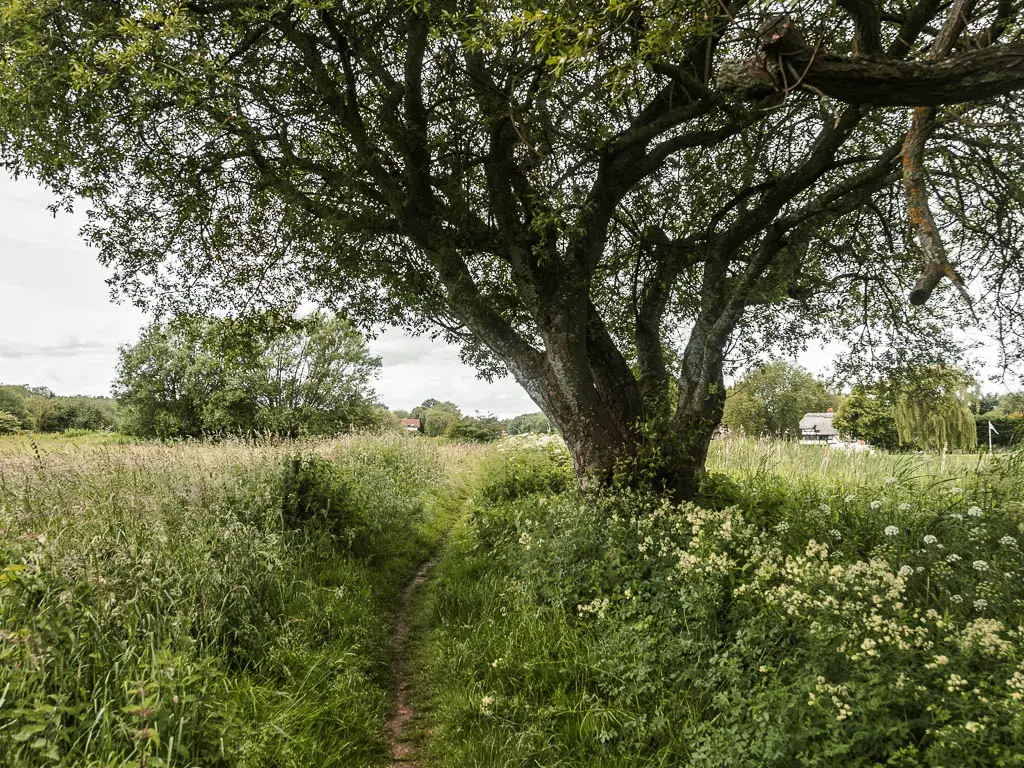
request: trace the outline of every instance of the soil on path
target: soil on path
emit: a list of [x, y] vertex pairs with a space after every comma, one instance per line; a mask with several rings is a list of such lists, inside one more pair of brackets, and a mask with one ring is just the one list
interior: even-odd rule
[[414, 712], [408, 701], [408, 687], [406, 677], [407, 649], [410, 627], [410, 612], [414, 594], [426, 581], [432, 568], [437, 564], [439, 556], [435, 556], [423, 564], [417, 573], [401, 592], [392, 643], [393, 658], [392, 673], [392, 688], [395, 705], [388, 724], [389, 735], [392, 748], [392, 767], [415, 768], [415, 745], [409, 741], [406, 734], [407, 726], [413, 716]]

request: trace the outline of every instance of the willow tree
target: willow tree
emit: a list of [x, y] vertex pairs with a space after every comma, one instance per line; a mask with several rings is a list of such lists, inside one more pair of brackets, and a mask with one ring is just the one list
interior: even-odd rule
[[573, 0], [569, 2], [484, 0], [0, 0], [0, 142], [7, 167], [43, 180], [67, 201], [84, 196], [94, 205], [88, 234], [126, 292], [144, 300], [235, 303], [238, 308], [310, 300], [369, 324], [392, 323], [456, 340], [484, 377], [511, 373], [564, 435], [582, 481], [601, 482], [631, 466], [683, 497], [693, 493], [724, 398], [723, 371], [733, 361], [773, 347], [794, 348], [812, 337], [833, 335], [901, 357], [940, 359], [951, 343], [945, 328], [971, 314], [950, 286], [972, 299], [977, 316], [1003, 330], [1007, 355], [1021, 350], [1007, 329], [1021, 328], [1019, 89], [1024, 88], [1021, 3], [1010, 0], [844, 0], [793, 3], [787, 16], [768, 0]]
[[935, 367], [921, 373], [915, 380], [906, 382], [898, 388], [893, 411], [900, 444], [939, 450], [974, 450], [977, 446], [977, 430], [970, 403], [976, 402], [979, 394], [977, 384], [972, 378], [955, 368]]

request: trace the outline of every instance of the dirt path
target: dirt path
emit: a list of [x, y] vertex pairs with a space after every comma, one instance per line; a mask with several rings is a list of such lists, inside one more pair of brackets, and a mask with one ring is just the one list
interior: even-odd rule
[[426, 582], [429, 574], [438, 561], [439, 554], [422, 564], [420, 569], [400, 594], [399, 605], [392, 642], [393, 657], [392, 674], [392, 687], [395, 704], [388, 726], [392, 750], [392, 765], [398, 767], [415, 768], [415, 746], [406, 738], [406, 728], [414, 713], [408, 701], [408, 687], [406, 677], [407, 649], [410, 626], [410, 611], [415, 591]]

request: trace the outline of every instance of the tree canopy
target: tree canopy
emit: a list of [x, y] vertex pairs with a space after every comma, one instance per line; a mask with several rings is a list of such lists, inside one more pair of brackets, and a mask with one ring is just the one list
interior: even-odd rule
[[894, 406], [892, 394], [886, 383], [871, 385], [855, 385], [837, 408], [834, 423], [835, 428], [841, 433], [881, 448], [894, 449], [901, 445], [893, 412]]
[[429, 398], [412, 410], [411, 417], [421, 419], [421, 428], [427, 436], [443, 436], [449, 428], [458, 423], [463, 417], [461, 411], [454, 403], [447, 401], [439, 401], [433, 398]]
[[146, 327], [138, 344], [122, 348], [115, 393], [125, 411], [124, 430], [144, 436], [174, 437], [223, 432], [266, 432], [285, 435], [330, 434], [374, 423], [372, 382], [381, 362], [369, 354], [362, 336], [344, 320], [317, 313], [297, 320], [266, 317], [263, 324], [241, 323], [227, 319], [184, 317]]
[[957, 369], [944, 366], [938, 366], [920, 373], [916, 380], [902, 383], [895, 392], [893, 413], [901, 445], [937, 450], [952, 449], [974, 450], [978, 443], [976, 423], [969, 404], [978, 400], [977, 384], [970, 376]]
[[508, 433], [511, 435], [534, 434], [539, 433], [551, 433], [553, 429], [549, 419], [542, 413], [536, 413], [522, 414], [510, 419], [508, 426]]
[[648, 442], [663, 464], [652, 473], [682, 497], [691, 494], [724, 403], [724, 369], [773, 347], [792, 348], [817, 335], [848, 339], [852, 368], [874, 350], [873, 364], [937, 363], [957, 349], [949, 327], [976, 319], [999, 336], [1005, 363], [1020, 360], [1024, 334], [1020, 90], [1024, 85], [1023, 10], [1015, 0], [842, 0], [794, 3], [786, 16], [770, 0], [676, 0], [550, 3], [375, 0], [353, 6], [329, 0], [0, 0], [0, 159], [16, 173], [34, 174], [70, 201], [82, 195], [95, 206], [87, 234], [129, 294], [173, 306], [232, 302], [237, 310], [311, 300], [371, 324], [387, 322], [444, 333], [485, 376], [511, 372], [565, 436], [581, 478], [602, 479]]
[[836, 405], [838, 398], [827, 391], [825, 385], [804, 369], [780, 360], [765, 365], [751, 372], [730, 389], [725, 402], [722, 422], [731, 429], [741, 430], [752, 437], [764, 434], [795, 437], [799, 435], [799, 422], [805, 413], [823, 411]]

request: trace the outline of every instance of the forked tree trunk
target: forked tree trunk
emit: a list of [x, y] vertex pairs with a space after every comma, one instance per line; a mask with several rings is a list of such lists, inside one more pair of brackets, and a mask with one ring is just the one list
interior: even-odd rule
[[721, 419], [725, 388], [719, 378], [710, 385], [694, 382], [700, 391], [692, 391], [681, 397], [671, 413], [665, 414], [664, 409], [644, 408], [640, 399], [627, 392], [620, 393], [614, 407], [606, 407], [596, 392], [582, 408], [578, 402], [573, 407], [548, 395], [545, 411], [561, 433], [568, 447], [581, 488], [586, 492], [614, 486], [648, 490], [666, 494], [676, 502], [693, 499], [705, 475], [705, 465], [712, 437]]

